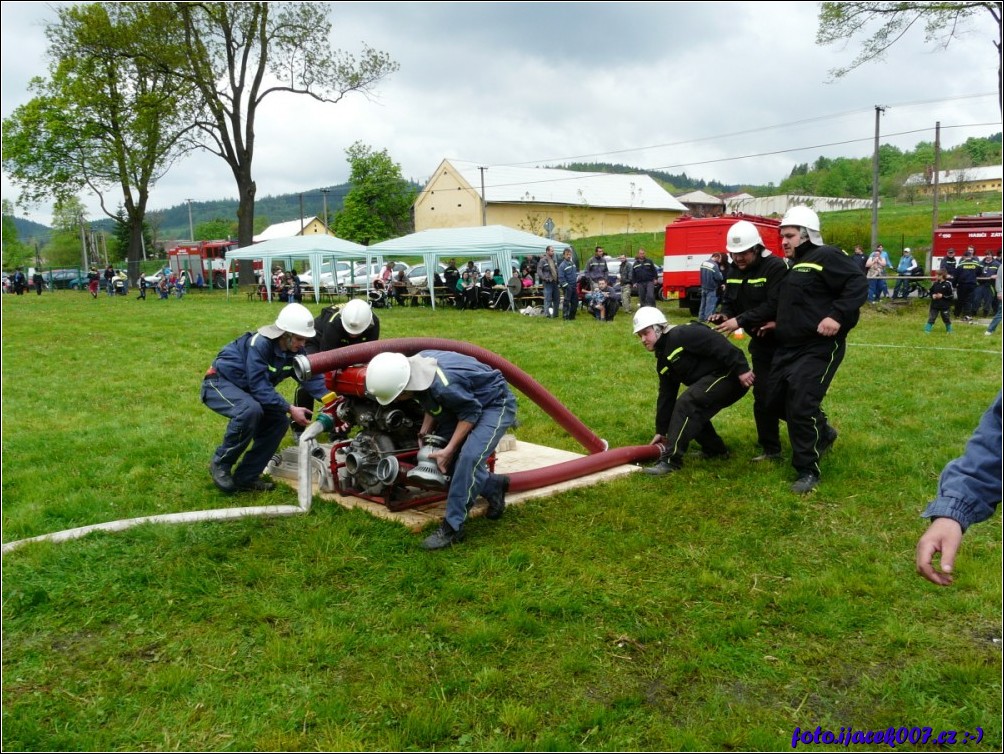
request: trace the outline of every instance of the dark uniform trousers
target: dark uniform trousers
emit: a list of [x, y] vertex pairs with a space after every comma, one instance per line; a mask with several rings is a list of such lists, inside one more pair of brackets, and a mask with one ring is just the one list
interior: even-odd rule
[[249, 445], [252, 445], [232, 474], [234, 482], [239, 486], [256, 480], [264, 470], [279, 446], [288, 428], [287, 413], [277, 406], [263, 406], [248, 393], [217, 374], [204, 378], [201, 390], [201, 400], [208, 408], [230, 419], [222, 443], [215, 452], [212, 460], [229, 470]]
[[770, 388], [773, 363], [777, 348], [775, 343], [765, 343], [760, 339], [754, 338], [750, 340], [749, 350], [753, 372], [757, 376], [752, 389], [753, 397], [753, 412], [758, 441], [765, 454], [781, 454], [779, 425], [780, 417], [771, 408], [768, 398], [768, 392]]
[[692, 384], [677, 398], [666, 435], [666, 447], [662, 457], [672, 465], [680, 466], [690, 442], [695, 439], [706, 454], [715, 455], [726, 453], [727, 448], [710, 421], [717, 413], [741, 399], [749, 389], [740, 384], [735, 373], [731, 372], [706, 375]]
[[792, 450], [792, 465], [799, 474], [820, 474], [819, 463], [821, 441], [831, 432], [821, 405], [832, 380], [845, 355], [846, 343], [844, 339], [820, 339], [794, 348], [779, 348], [774, 359], [767, 400], [770, 409], [787, 422], [789, 438]]
[[[512, 391], [507, 388], [500, 398], [484, 408], [480, 417], [465, 439], [454, 460], [447, 496], [445, 520], [455, 530], [459, 530], [479, 495], [486, 496], [496, 494], [502, 482], [501, 475], [489, 473], [486, 462], [508, 429], [515, 422], [517, 403]], [[443, 414], [435, 432], [449, 441], [458, 422], [455, 417]]]

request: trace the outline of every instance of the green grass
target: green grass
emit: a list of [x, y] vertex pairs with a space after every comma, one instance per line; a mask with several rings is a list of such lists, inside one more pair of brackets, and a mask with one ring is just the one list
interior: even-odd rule
[[[1001, 748], [1001, 518], [967, 532], [951, 589], [936, 588], [913, 574], [913, 548], [925, 524], [919, 517], [945, 462], [956, 456], [1001, 385], [1001, 341], [967, 325], [925, 336], [926, 308], [916, 305], [865, 310], [826, 403], [841, 438], [823, 464], [823, 486], [805, 499], [788, 493], [791, 468], [750, 466], [755, 449], [750, 397], [722, 413], [716, 424], [734, 454], [725, 463], [689, 459], [683, 472], [664, 479], [635, 475], [516, 506], [500, 521], [472, 520], [466, 543], [441, 553], [422, 552], [419, 536], [394, 523], [318, 501], [308, 516], [137, 528], [63, 543], [28, 545], [3, 559], [3, 748], [14, 750], [787, 750], [795, 727], [863, 730], [905, 726], [985, 731], [977, 751]], [[290, 488], [240, 499], [220, 497], [206, 468], [225, 422], [198, 402], [199, 379], [219, 348], [239, 333], [272, 320], [279, 306], [210, 294], [147, 302], [61, 293], [2, 298], [3, 541], [132, 516], [250, 504], [294, 504]], [[528, 371], [615, 448], [650, 439], [656, 384], [651, 358], [631, 335], [627, 316], [606, 327], [584, 317], [568, 323], [498, 313], [398, 308], [380, 313], [385, 337], [432, 336], [466, 340], [491, 349]], [[543, 412], [521, 398], [519, 439], [572, 450], [580, 449]], [[686, 315], [665, 305], [674, 323]]]

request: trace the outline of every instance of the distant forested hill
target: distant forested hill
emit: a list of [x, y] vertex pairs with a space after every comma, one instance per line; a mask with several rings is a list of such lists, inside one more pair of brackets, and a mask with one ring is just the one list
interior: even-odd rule
[[[255, 205], [256, 228], [261, 228], [271, 224], [295, 220], [301, 218], [301, 194], [272, 195], [257, 197]], [[187, 238], [189, 234], [188, 203], [149, 213], [150, 223], [157, 226], [157, 236], [161, 238]], [[238, 202], [235, 198], [191, 203], [193, 226], [216, 220], [236, 223]], [[324, 196], [321, 188], [314, 188], [302, 192], [302, 211], [304, 217], [322, 216], [324, 209]], [[328, 187], [327, 202], [328, 215], [332, 216], [342, 208], [345, 196], [351, 186], [347, 183]]]
[[35, 222], [27, 219], [14, 217], [13, 220], [20, 241], [24, 243], [32, 243], [36, 241], [42, 246], [49, 240], [51, 233], [51, 229], [47, 226]]

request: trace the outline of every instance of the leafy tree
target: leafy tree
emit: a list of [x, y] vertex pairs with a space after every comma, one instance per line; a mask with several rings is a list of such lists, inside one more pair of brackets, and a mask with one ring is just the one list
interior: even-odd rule
[[[125, 214], [125, 209], [120, 206], [116, 214], [116, 219], [112, 227], [112, 233], [109, 242], [110, 255], [114, 258], [127, 258], [126, 254], [132, 238], [132, 227]], [[145, 255], [149, 257], [154, 246], [153, 235], [148, 221], [153, 219], [149, 213], [144, 218], [142, 229], [142, 244], [141, 251], [145, 250]]]
[[376, 152], [359, 141], [345, 150], [351, 168], [350, 181], [351, 187], [345, 198], [343, 208], [335, 218], [333, 229], [337, 236], [366, 245], [407, 234], [413, 230], [412, 207], [417, 193], [412, 185], [402, 177], [400, 166], [392, 161], [386, 150]]
[[879, 164], [879, 174], [887, 176], [898, 172], [904, 163], [904, 156], [902, 151], [893, 145], [883, 144], [879, 146], [878, 154]]
[[1001, 149], [1001, 144], [999, 139], [994, 142], [988, 139], [969, 137], [962, 146], [962, 149], [973, 165], [988, 165], [1000, 161]]
[[202, 222], [195, 226], [194, 232], [196, 241], [226, 239], [230, 238], [235, 227], [235, 223], [219, 218], [213, 220]]
[[[56, 199], [53, 209], [53, 231], [49, 242], [46, 247], [46, 259], [49, 266], [70, 267], [86, 266], [85, 257], [97, 264], [97, 251], [90, 248], [89, 229], [84, 226], [84, 206], [76, 196], [67, 196]], [[88, 244], [88, 250], [82, 249], [82, 237], [84, 243]]]
[[831, 75], [838, 78], [868, 62], [883, 59], [887, 50], [916, 24], [923, 22], [926, 42], [934, 42], [943, 49], [961, 33], [967, 20], [982, 12], [988, 12], [996, 27], [996, 51], [999, 106], [1004, 114], [1004, 90], [1002, 86], [1002, 23], [1001, 3], [997, 2], [928, 2], [922, 3], [894, 1], [890, 2], [821, 2], [816, 42], [821, 45], [848, 41], [869, 27], [879, 26], [865, 41], [857, 57], [848, 65], [831, 70]]
[[14, 221], [12, 203], [7, 199], [2, 199], [2, 260], [1, 264], [4, 270], [11, 270], [19, 266], [26, 266], [34, 257], [34, 249], [21, 241]]
[[30, 85], [34, 98], [3, 122], [4, 153], [3, 164], [22, 191], [21, 202], [72, 196], [85, 187], [98, 196], [103, 213], [116, 220], [118, 216], [106, 206], [106, 194], [120, 192], [129, 229], [128, 250], [131, 277], [137, 275], [142, 246], [143, 221], [151, 188], [185, 147], [182, 137], [193, 121], [179, 79], [169, 71], [154, 67], [129, 53], [133, 44], [149, 44], [163, 24], [165, 6], [160, 4], [99, 2], [58, 8], [58, 21], [47, 26], [49, 79], [35, 78]]
[[[330, 49], [331, 28], [328, 3], [210, 2], [180, 2], [168, 4], [178, 20], [155, 45], [146, 45], [144, 52], [166, 69], [174, 70], [197, 89], [204, 116], [196, 123], [203, 134], [203, 147], [224, 159], [231, 169], [238, 188], [237, 235], [241, 247], [252, 244], [256, 187], [252, 172], [255, 143], [255, 121], [259, 106], [269, 94], [284, 93], [307, 95], [321, 102], [336, 103], [351, 92], [366, 92], [398, 67], [387, 55], [365, 46], [360, 60], [347, 53]], [[241, 265], [242, 281], [251, 277], [251, 265]]]

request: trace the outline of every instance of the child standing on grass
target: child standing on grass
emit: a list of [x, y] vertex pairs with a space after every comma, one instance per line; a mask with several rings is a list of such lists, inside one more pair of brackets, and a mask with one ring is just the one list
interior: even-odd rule
[[948, 270], [940, 269], [937, 273], [937, 279], [930, 289], [931, 299], [928, 321], [925, 327], [925, 332], [931, 333], [939, 313], [948, 333], [952, 333], [952, 325], [950, 311], [954, 297], [954, 290], [952, 284], [948, 278]]

